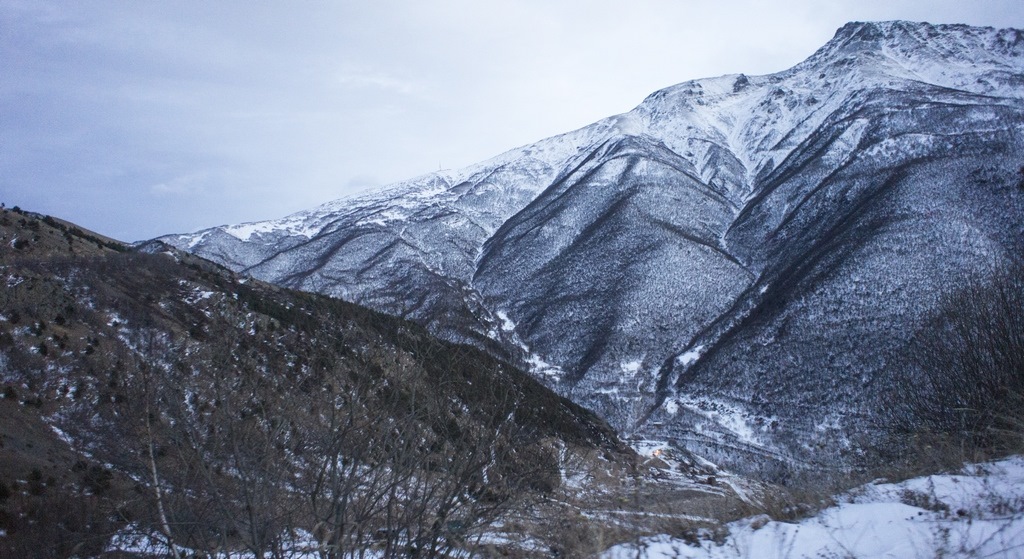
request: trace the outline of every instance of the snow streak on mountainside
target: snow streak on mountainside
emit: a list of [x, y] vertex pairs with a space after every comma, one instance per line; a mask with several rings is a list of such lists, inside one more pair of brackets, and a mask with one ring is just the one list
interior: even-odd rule
[[1016, 30], [892, 22], [847, 24], [817, 53], [790, 70], [767, 76], [734, 75], [686, 82], [655, 93], [633, 111], [499, 156], [470, 168], [427, 175], [372, 195], [338, 201], [276, 221], [221, 227], [161, 239], [262, 279], [334, 295], [422, 322], [446, 338], [474, 343], [529, 367], [556, 389], [603, 415], [619, 429], [670, 440], [730, 463], [790, 464], [811, 458], [841, 459], [852, 434], [872, 425], [900, 356], [914, 330], [952, 281], [986, 273], [1001, 262], [1020, 258], [1024, 233], [1024, 197], [1019, 170], [1024, 162], [1024, 33]]

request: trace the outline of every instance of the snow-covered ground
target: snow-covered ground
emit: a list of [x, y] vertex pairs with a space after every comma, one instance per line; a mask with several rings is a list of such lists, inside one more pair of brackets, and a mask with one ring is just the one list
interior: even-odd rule
[[796, 523], [773, 521], [762, 515], [728, 524], [730, 535], [721, 544], [706, 540], [693, 544], [665, 535], [646, 538], [637, 543], [619, 545], [602, 554], [604, 559], [648, 558], [756, 558], [763, 559], [806, 558], [848, 558], [855, 559], [961, 557], [1024, 558], [1024, 455], [997, 462], [972, 465], [957, 473], [916, 478], [898, 483], [878, 483], [862, 486], [836, 497], [836, 505], [823, 510], [815, 516]]

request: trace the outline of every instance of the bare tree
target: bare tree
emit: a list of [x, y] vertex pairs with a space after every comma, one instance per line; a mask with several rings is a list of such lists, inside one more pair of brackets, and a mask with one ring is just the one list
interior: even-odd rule
[[986, 282], [964, 285], [944, 298], [938, 312], [918, 333], [911, 347], [911, 362], [919, 371], [918, 382], [907, 382], [900, 387], [902, 408], [909, 412], [903, 427], [924, 428], [930, 432], [949, 435], [976, 446], [1001, 452], [1019, 448], [1024, 424], [1024, 270], [1018, 265], [995, 272]]
[[[491, 418], [455, 418], [446, 415], [435, 400], [418, 396], [416, 387], [425, 383], [423, 368], [410, 365], [393, 377], [375, 378], [354, 374], [348, 377], [344, 392], [320, 401], [321, 408], [315, 415], [326, 420], [310, 431], [308, 471], [314, 472], [305, 488], [323, 558], [362, 557], [369, 552], [385, 557], [440, 557], [457, 548], [468, 554], [472, 549], [471, 533], [490, 524], [525, 492], [526, 482], [536, 470], [525, 463], [512, 464], [519, 447], [532, 441], [527, 430], [516, 423], [514, 393], [508, 386], [492, 385], [484, 388], [495, 392]], [[421, 359], [439, 356], [420, 354]]]

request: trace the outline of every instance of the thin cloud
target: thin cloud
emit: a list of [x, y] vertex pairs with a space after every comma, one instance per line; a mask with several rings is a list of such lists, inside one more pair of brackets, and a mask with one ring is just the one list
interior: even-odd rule
[[389, 91], [405, 95], [416, 95], [421, 93], [424, 89], [423, 85], [411, 80], [398, 78], [381, 72], [345, 72], [336, 75], [334, 81], [335, 86], [346, 88], [369, 88]]
[[206, 172], [199, 172], [175, 177], [170, 180], [151, 185], [148, 190], [153, 194], [160, 197], [173, 196], [196, 196], [207, 192], [207, 185], [210, 179], [210, 173]]

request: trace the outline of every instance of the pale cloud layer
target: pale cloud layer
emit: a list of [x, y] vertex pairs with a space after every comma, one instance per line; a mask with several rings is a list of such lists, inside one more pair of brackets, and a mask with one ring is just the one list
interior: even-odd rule
[[515, 147], [629, 110], [655, 90], [686, 80], [732, 73], [762, 74], [783, 70], [806, 58], [848, 21], [898, 19], [1024, 28], [1024, 4], [1016, 1], [679, 1], [657, 0], [615, 1], [469, 0], [306, 3], [189, 0], [170, 2], [0, 0], [0, 201], [64, 217], [111, 236], [133, 240], [220, 224], [277, 217], [355, 192], [436, 170], [467, 165]]

